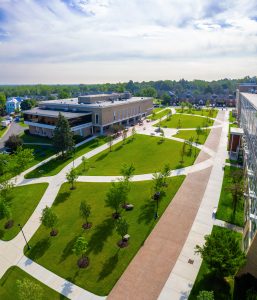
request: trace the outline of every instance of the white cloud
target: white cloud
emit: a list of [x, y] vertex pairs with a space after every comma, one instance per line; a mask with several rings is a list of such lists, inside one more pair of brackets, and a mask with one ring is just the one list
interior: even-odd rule
[[[196, 61], [204, 70], [205, 63], [201, 64], [201, 60], [209, 63], [210, 66], [225, 58], [234, 60], [236, 64], [231, 71], [234, 75], [236, 67], [241, 75], [244, 60], [256, 59], [257, 49], [257, 22], [253, 20], [257, 5], [253, 1], [225, 0], [227, 1], [186, 0], [182, 2], [178, 0], [132, 0], [128, 1], [120, 0], [46, 0], [42, 1], [14, 0], [0, 0], [0, 8], [7, 16], [4, 21], [0, 21], [0, 32], [8, 32], [8, 36], [1, 40], [0, 49], [0, 63], [9, 66], [15, 76], [16, 70], [25, 64], [29, 65], [32, 73], [32, 66], [40, 66], [44, 63], [45, 77], [56, 68], [67, 65], [64, 69], [77, 69], [80, 75], [82, 66], [90, 65], [91, 74], [97, 81], [99, 77], [93, 67], [98, 71], [100, 65], [106, 62], [105, 66], [124, 64], [136, 65], [138, 69], [150, 64], [159, 72], [163, 72], [163, 68], [158, 68], [158, 63], [165, 62], [169, 67], [183, 65], [187, 62], [193, 66]], [[191, 69], [191, 74], [199, 78], [200, 69]], [[106, 82], [111, 78], [112, 67], [106, 73]], [[68, 71], [66, 75], [68, 80], [74, 82], [73, 78]], [[132, 71], [128, 71], [132, 79], [137, 76]], [[149, 74], [145, 72], [145, 80], [149, 79]], [[158, 73], [155, 79], [161, 78], [162, 74]], [[45, 81], [43, 72], [40, 80]], [[6, 80], [1, 74], [0, 81]], [[244, 66], [245, 75], [249, 74]], [[228, 78], [230, 70], [226, 68]], [[119, 81], [119, 77], [116, 73], [116, 80]], [[39, 68], [34, 69], [35, 74]], [[225, 67], [223, 62], [220, 67]], [[22, 80], [26, 81], [26, 75]]]

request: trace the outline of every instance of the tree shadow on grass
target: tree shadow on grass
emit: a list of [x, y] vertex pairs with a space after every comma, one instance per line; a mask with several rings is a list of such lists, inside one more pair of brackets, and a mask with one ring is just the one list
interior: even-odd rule
[[89, 241], [88, 247], [89, 253], [92, 252], [96, 254], [102, 251], [104, 244], [107, 239], [112, 233], [115, 226], [115, 222], [111, 217], [105, 220], [100, 224], [95, 227], [94, 232], [91, 237]]
[[104, 159], [108, 156], [109, 152], [107, 152], [103, 154], [98, 157], [95, 161], [100, 161]]
[[79, 234], [75, 236], [74, 236], [66, 245], [62, 252], [61, 259], [60, 257], [59, 263], [63, 262], [68, 256], [72, 254], [72, 250], [74, 246], [75, 242], [79, 236], [82, 236]]
[[114, 151], [116, 152], [122, 149], [124, 145], [124, 144], [119, 145], [121, 146], [116, 147]]
[[153, 222], [156, 209], [156, 202], [148, 198], [149, 199], [146, 199], [144, 204], [141, 206], [140, 207], [140, 213], [138, 218], [138, 222], [139, 224], [142, 223], [149, 224], [152, 222]]
[[210, 291], [214, 291], [214, 297], [215, 299], [224, 300], [230, 300], [232, 295], [230, 293], [230, 288], [229, 284], [225, 280], [221, 278], [217, 278], [214, 273], [208, 273], [199, 281], [195, 283], [190, 295], [189, 299], [196, 299], [196, 298], [200, 291], [205, 290]]
[[117, 264], [119, 260], [118, 254], [120, 249], [118, 249], [116, 253], [112, 256], [109, 257], [103, 264], [101, 272], [99, 274], [98, 281], [100, 281], [102, 280], [106, 277], [111, 274], [114, 269], [115, 269]]
[[5, 232], [4, 230], [0, 230], [0, 238], [1, 240], [4, 236]]
[[52, 238], [48, 237], [37, 242], [34, 246], [32, 244], [32, 247], [28, 254], [29, 254], [28, 256], [33, 260], [39, 259], [39, 258], [43, 256], [50, 246], [51, 244], [51, 239]]
[[69, 198], [70, 194], [70, 192], [62, 192], [58, 194], [55, 200], [53, 205], [56, 206], [59, 204], [63, 203], [64, 202]]

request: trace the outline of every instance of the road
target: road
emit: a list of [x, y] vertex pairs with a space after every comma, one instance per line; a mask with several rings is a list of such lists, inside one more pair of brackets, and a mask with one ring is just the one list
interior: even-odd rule
[[5, 135], [0, 139], [0, 151], [4, 148], [4, 144], [8, 139], [11, 135], [18, 135], [23, 132], [26, 128], [21, 126], [17, 123], [16, 122], [12, 122], [12, 124], [11, 124], [9, 129]]

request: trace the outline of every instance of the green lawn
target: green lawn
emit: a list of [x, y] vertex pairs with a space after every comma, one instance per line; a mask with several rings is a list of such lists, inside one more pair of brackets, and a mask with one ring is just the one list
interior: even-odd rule
[[12, 214], [12, 218], [14, 221], [14, 225], [9, 229], [5, 229], [4, 226], [7, 220], [5, 219], [0, 219], [0, 239], [7, 241], [12, 239], [17, 235], [19, 231], [18, 224], [25, 225], [25, 224], [33, 212], [37, 205], [41, 199], [48, 185], [47, 183], [41, 183], [39, 184], [33, 184], [24, 186], [20, 186], [16, 187], [11, 191], [10, 198], [10, 205]]
[[[167, 139], [161, 143], [161, 139], [158, 137], [154, 137], [143, 135], [136, 135], [134, 140], [128, 138], [125, 145], [121, 142], [112, 147], [112, 151], [106, 150], [93, 157], [89, 160], [90, 170], [84, 173], [82, 164], [77, 168], [80, 174], [93, 175], [119, 175], [122, 164], [133, 164], [135, 168], [135, 174], [140, 174], [151, 173], [157, 171], [165, 165], [163, 164], [169, 164], [172, 169], [182, 168], [180, 161], [181, 159], [180, 153], [183, 146], [183, 143], [178, 142]], [[197, 155], [200, 151], [194, 147], [191, 156], [187, 153], [184, 158], [183, 166], [187, 166], [192, 165], [195, 159], [195, 150]], [[189, 150], [189, 146], [187, 146], [187, 150]]]
[[[36, 178], [46, 176], [53, 176], [59, 173], [68, 163], [72, 162], [73, 159], [74, 158], [70, 157], [66, 159], [55, 158], [46, 163], [32, 171], [28, 173], [25, 177], [26, 178]], [[94, 140], [84, 144], [80, 147], [76, 148], [75, 157], [76, 158], [88, 152], [101, 145], [105, 143], [105, 138], [101, 137], [103, 138], [99, 138], [99, 143], [98, 143]]]
[[48, 146], [32, 145], [23, 145], [23, 148], [33, 149], [34, 151], [34, 157], [33, 161], [29, 164], [27, 168], [29, 168], [35, 165], [51, 156], [55, 154], [54, 150], [52, 146]]
[[[212, 118], [216, 118], [217, 114], [218, 114], [218, 110], [216, 109], [214, 109], [211, 113], [211, 110], [209, 109], [201, 109], [203, 110], [192, 109], [190, 112], [186, 107], [184, 110], [184, 113], [187, 113], [195, 115], [206, 116]], [[182, 113], [182, 109], [177, 109], [175, 110], [179, 113]]]
[[225, 166], [224, 175], [221, 193], [220, 196], [219, 204], [216, 216], [217, 218], [233, 224], [235, 224], [239, 226], [243, 226], [244, 222], [244, 203], [242, 198], [237, 206], [236, 212], [234, 217], [233, 214], [233, 208], [232, 197], [231, 193], [226, 189], [231, 185], [232, 180], [231, 175], [231, 171], [237, 170], [237, 168], [235, 167]]
[[[191, 300], [196, 300], [199, 292], [203, 290], [214, 291], [214, 298], [218, 300], [228, 300], [232, 299], [233, 295], [234, 281], [232, 278], [228, 278], [225, 280], [216, 278], [213, 273], [211, 273], [204, 261], [203, 261], [199, 271], [190, 295], [188, 299]], [[242, 235], [227, 229], [216, 226], [214, 226], [212, 232], [217, 231], [226, 231], [228, 235], [233, 235], [237, 238], [239, 243], [241, 243]]]
[[52, 144], [52, 140], [46, 137], [43, 137], [29, 134], [24, 132], [24, 133], [19, 136], [22, 138], [22, 139], [24, 143], [41, 143]]
[[237, 121], [235, 117], [232, 115], [232, 111], [230, 111], [229, 114], [229, 122], [232, 122], [230, 123]]
[[0, 127], [0, 136], [1, 138], [8, 129], [8, 127]]
[[[174, 137], [183, 139], [188, 140], [192, 137], [193, 137], [195, 143], [197, 139], [197, 135], [196, 130], [180, 130], [179, 133], [173, 136]], [[198, 143], [200, 144], [204, 144], [210, 132], [209, 128], [206, 132], [206, 130], [203, 130], [201, 134], [199, 135], [198, 139]]]
[[166, 116], [167, 116], [167, 114], [172, 110], [168, 109], [160, 108], [162, 109], [159, 109], [163, 111], [157, 113], [153, 116], [154, 115], [150, 115], [149, 117], [146, 118], [153, 120], [151, 121], [158, 120], [163, 117]]
[[18, 280], [28, 279], [35, 283], [36, 284], [40, 285], [43, 289], [43, 299], [41, 300], [52, 300], [69, 299], [64, 296], [63, 296], [58, 293], [34, 278], [21, 269], [15, 266], [14, 266], [10, 268], [9, 268], [4, 275], [0, 280], [0, 299], [5, 300], [14, 300], [19, 299], [16, 282]]
[[[53, 238], [49, 236], [49, 230], [41, 226], [37, 231], [30, 241], [32, 249], [25, 254], [38, 263], [62, 277], [68, 279], [78, 285], [98, 295], [107, 295], [126, 268], [131, 260], [142, 245], [156, 223], [154, 219], [155, 203], [151, 198], [152, 194], [152, 182], [148, 181], [131, 183], [131, 190], [129, 194], [128, 202], [134, 204], [134, 209], [131, 211], [123, 211], [122, 215], [127, 221], [129, 225], [128, 233], [131, 237], [127, 248], [120, 249], [116, 244], [120, 239], [115, 229], [115, 221], [112, 217], [113, 209], [105, 207], [105, 201], [106, 193], [110, 187], [110, 183], [77, 183], [75, 190], [71, 191], [68, 183], [63, 184], [52, 208], [59, 218], [58, 227], [59, 232], [57, 236]], [[85, 269], [79, 269], [77, 266], [77, 257], [73, 254], [72, 249], [75, 241], [80, 235], [84, 235], [89, 244], [88, 256], [90, 261], [89, 267]], [[159, 215], [163, 215], [162, 214], [176, 193], [185, 177], [183, 176], [169, 178], [170, 182], [164, 197], [160, 202], [159, 207]], [[93, 225], [91, 229], [85, 231], [81, 228], [83, 221], [79, 216], [79, 208], [81, 200], [86, 200], [91, 207], [91, 212], [90, 221]]]
[[[196, 116], [187, 115], [179, 114], [175, 114], [174, 116], [173, 114], [169, 121], [165, 120], [161, 122], [161, 126], [163, 127], [174, 128], [178, 128], [179, 124], [180, 123], [180, 128], [197, 128], [198, 126], [203, 127], [207, 126], [206, 125], [206, 124], [207, 118], [204, 118]], [[213, 120], [209, 119], [209, 123], [207, 124], [208, 126], [212, 126], [213, 124]], [[158, 126], [158, 124], [154, 125], [157, 126]]]
[[157, 113], [164, 109], [164, 107], [157, 107], [159, 108], [155, 108], [154, 107], [153, 112]]

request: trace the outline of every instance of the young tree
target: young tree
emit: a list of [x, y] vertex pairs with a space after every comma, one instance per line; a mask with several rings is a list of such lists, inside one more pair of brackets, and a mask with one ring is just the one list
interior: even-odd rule
[[213, 291], [206, 291], [202, 290], [204, 291], [200, 291], [197, 297], [197, 300], [216, 300], [214, 299], [214, 295]]
[[5, 178], [1, 179], [3, 180], [0, 184], [0, 195], [4, 201], [9, 201], [10, 199], [10, 194], [12, 191], [14, 186], [12, 182], [11, 183], [10, 179]]
[[184, 102], [182, 102], [180, 103], [181, 109], [182, 114], [184, 111], [184, 107], [185, 109], [186, 103]]
[[57, 235], [58, 232], [57, 231], [54, 227], [55, 227], [58, 221], [58, 219], [57, 215], [53, 212], [52, 208], [50, 208], [47, 206], [43, 209], [42, 214], [42, 215], [40, 219], [43, 226], [44, 225], [46, 227], [51, 229], [50, 235], [53, 236]]
[[97, 136], [94, 140], [97, 146], [99, 145], [99, 141], [100, 141], [98, 137]]
[[127, 129], [123, 129], [122, 134], [123, 145], [124, 143], [125, 145], [125, 143], [127, 136]]
[[34, 150], [32, 149], [26, 149], [28, 148], [23, 149], [22, 147], [18, 147], [15, 153], [14, 160], [14, 165], [16, 172], [17, 173], [15, 174], [20, 173], [25, 169], [26, 169], [29, 164], [34, 160]]
[[159, 201], [160, 201], [163, 194], [163, 190], [165, 185], [164, 182], [163, 176], [160, 171], [159, 173], [154, 173], [153, 176], [153, 188], [154, 194], [152, 198], [152, 199], [156, 201], [156, 209], [154, 217], [156, 220], [158, 217]]
[[5, 93], [1, 92], [0, 93], [0, 114], [3, 115], [4, 115], [6, 103], [6, 98]]
[[88, 171], [89, 167], [89, 159], [84, 156], [83, 155], [81, 160], [82, 160], [83, 167], [83, 171], [86, 172]]
[[189, 103], [187, 104], [188, 108], [188, 113], [192, 113], [192, 109], [193, 107], [192, 103]]
[[238, 241], [233, 234], [229, 234], [225, 230], [213, 231], [211, 235], [205, 235], [205, 243], [202, 247], [198, 245], [196, 247], [196, 253], [200, 254], [202, 258], [207, 265], [209, 269], [215, 273], [217, 277], [221, 277], [219, 278], [235, 275], [239, 268], [243, 266], [246, 261], [244, 251], [243, 253], [241, 249]]
[[169, 165], [167, 164], [165, 164], [161, 172], [162, 179], [163, 183], [162, 183], [164, 187], [167, 187], [168, 185], [167, 181], [171, 173], [171, 169]]
[[165, 140], [165, 134], [163, 129], [160, 129], [161, 142], [164, 142]]
[[231, 193], [232, 197], [233, 212], [233, 216], [235, 216], [236, 210], [237, 207], [239, 202], [242, 198], [244, 193], [244, 190], [242, 182], [232, 182], [230, 186], [227, 187], [227, 190]]
[[22, 280], [17, 280], [16, 282], [18, 298], [20, 300], [35, 300], [35, 299], [39, 300], [43, 299], [43, 288], [38, 284], [27, 278], [23, 278]]
[[14, 152], [18, 149], [17, 148], [22, 146], [23, 142], [21, 138], [19, 137], [21, 136], [16, 135], [12, 134], [14, 135], [11, 135], [5, 143], [5, 147], [10, 148], [12, 152]]
[[68, 173], [66, 173], [66, 178], [68, 182], [69, 183], [71, 184], [71, 188], [70, 188], [71, 190], [75, 189], [75, 187], [74, 183], [75, 183], [78, 177], [77, 171], [73, 168], [72, 167]]
[[107, 139], [108, 141], [109, 149], [110, 153], [112, 150], [113, 140], [113, 136], [111, 135], [109, 135]]
[[107, 207], [110, 207], [115, 210], [115, 214], [114, 212], [113, 216], [116, 220], [117, 219], [120, 217], [120, 211], [121, 205], [124, 200], [124, 184], [121, 183], [123, 182], [112, 182], [111, 186], [108, 192], [107, 192], [105, 201]]
[[124, 179], [124, 180], [129, 181], [133, 175], [135, 171], [135, 168], [133, 164], [127, 165], [128, 164], [123, 164], [120, 172]]
[[133, 141], [135, 139], [136, 131], [135, 127], [134, 126], [132, 129], [132, 135], [131, 133], [132, 139]]
[[53, 141], [53, 145], [57, 153], [61, 153], [62, 158], [64, 158], [67, 153], [68, 152], [72, 151], [74, 145], [73, 134], [70, 128], [70, 126], [68, 121], [60, 112], [59, 114], [56, 126], [54, 130]]
[[206, 107], [209, 108], [210, 104], [210, 100], [207, 100], [206, 103]]
[[183, 166], [184, 160], [184, 158], [186, 150], [186, 144], [184, 141], [182, 148], [180, 152], [181, 157], [181, 161], [180, 161]]
[[91, 226], [91, 225], [88, 221], [88, 219], [91, 213], [91, 206], [84, 201], [81, 201], [80, 208], [80, 215], [84, 220], [85, 218], [86, 223], [83, 224], [83, 228], [86, 229], [90, 228]]
[[78, 264], [79, 268], [84, 268], [88, 266], [89, 262], [89, 260], [87, 256], [86, 258], [86, 254], [88, 250], [88, 243], [85, 238], [81, 236], [80, 238], [79, 236], [75, 242], [73, 249], [72, 249], [75, 255], [77, 256], [81, 256], [82, 257], [78, 260]]
[[179, 117], [178, 122], [177, 128], [180, 129], [181, 127], [181, 119]]
[[0, 219], [4, 218], [9, 219], [11, 218], [11, 214], [12, 215], [10, 206], [8, 202], [2, 199], [0, 201]]

